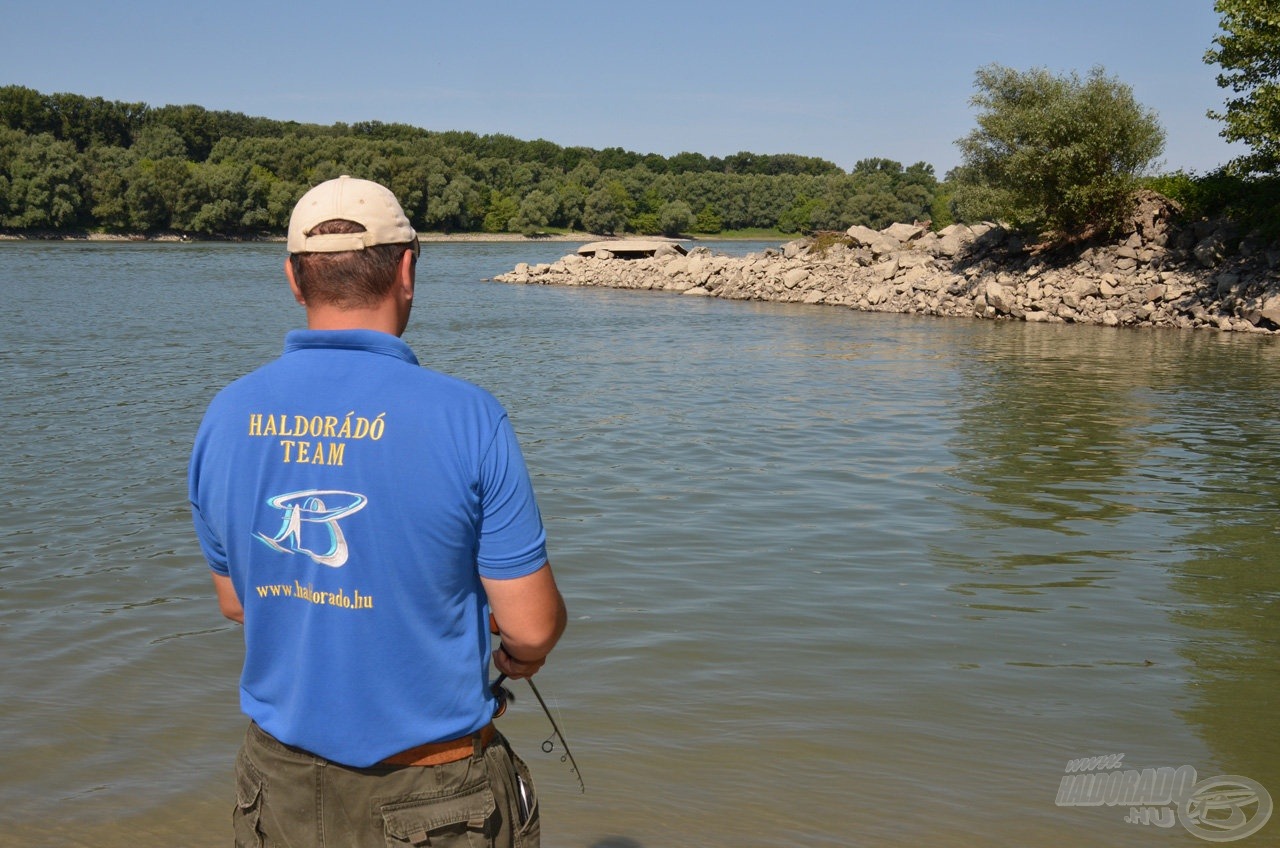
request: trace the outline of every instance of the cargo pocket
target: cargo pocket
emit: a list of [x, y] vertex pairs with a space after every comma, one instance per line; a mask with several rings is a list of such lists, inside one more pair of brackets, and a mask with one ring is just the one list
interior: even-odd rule
[[263, 848], [265, 844], [265, 837], [261, 829], [261, 816], [266, 793], [265, 781], [242, 751], [237, 762], [236, 775], [236, 806], [233, 812], [233, 830], [236, 848]]
[[430, 846], [434, 848], [482, 848], [493, 844], [495, 801], [488, 785], [480, 785], [468, 791], [445, 797], [412, 797], [385, 804], [380, 807], [387, 847], [402, 848], [406, 846]]
[[530, 770], [526, 764], [514, 751], [509, 751], [517, 778], [517, 802], [519, 814], [517, 820], [516, 845], [522, 848], [536, 848], [540, 843], [540, 815], [537, 796]]

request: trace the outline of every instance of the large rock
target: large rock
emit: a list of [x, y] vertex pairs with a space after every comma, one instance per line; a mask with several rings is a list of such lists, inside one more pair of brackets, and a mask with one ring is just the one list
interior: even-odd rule
[[897, 262], [900, 269], [916, 268], [917, 267], [931, 265], [932, 261], [928, 254], [918, 251], [902, 251], [897, 258]]
[[911, 241], [919, 238], [927, 231], [927, 227], [917, 224], [895, 223], [879, 231], [884, 235], [897, 241], [904, 244]]
[[783, 256], [787, 258], [792, 258], [800, 256], [807, 253], [809, 242], [804, 239], [797, 239], [783, 245]]
[[1280, 294], [1269, 296], [1264, 300], [1259, 311], [1261, 317], [1276, 327], [1280, 327]]
[[985, 290], [985, 297], [987, 304], [999, 312], [1005, 314], [1010, 314], [1016, 306], [1015, 302], [1009, 290], [997, 282], [993, 281], [987, 283]]
[[1087, 279], [1081, 279], [1072, 283], [1070, 290], [1076, 297], [1081, 298], [1092, 296], [1098, 296], [1101, 292], [1099, 284], [1095, 281]]
[[893, 252], [900, 249], [900, 244], [887, 238], [880, 233], [868, 227], [861, 225], [854, 225], [845, 232], [857, 245], [870, 249], [875, 256], [879, 257]]
[[863, 225], [854, 225], [849, 227], [846, 233], [853, 242], [860, 246], [868, 246], [872, 244], [883, 240], [883, 236], [877, 231]]
[[944, 286], [945, 282], [942, 276], [925, 267], [913, 267], [902, 278], [903, 283], [915, 290], [934, 292], [940, 291]]
[[783, 281], [787, 288], [792, 289], [796, 288], [799, 284], [809, 278], [810, 273], [807, 269], [801, 268], [794, 268], [784, 273], [783, 277]]
[[938, 233], [938, 240], [936, 244], [935, 253], [952, 259], [962, 253], [966, 245], [974, 240], [974, 231], [962, 224], [954, 224], [945, 228]]
[[1198, 262], [1207, 269], [1217, 266], [1225, 256], [1226, 243], [1221, 233], [1215, 232], [1198, 242], [1193, 249], [1193, 254]]

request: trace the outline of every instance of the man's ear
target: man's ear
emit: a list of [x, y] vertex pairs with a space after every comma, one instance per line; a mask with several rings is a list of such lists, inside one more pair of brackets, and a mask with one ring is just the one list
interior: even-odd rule
[[402, 289], [408, 300], [412, 300], [415, 286], [416, 258], [412, 250], [407, 250], [402, 254], [397, 270], [397, 283]]
[[295, 300], [301, 305], [305, 307], [306, 305], [305, 299], [297, 283], [294, 273], [291, 258], [286, 257], [284, 265], [285, 273]]

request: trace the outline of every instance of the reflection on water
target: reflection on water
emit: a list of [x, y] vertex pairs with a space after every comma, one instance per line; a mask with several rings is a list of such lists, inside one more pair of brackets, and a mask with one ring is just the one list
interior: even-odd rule
[[1197, 633], [1178, 648], [1190, 667], [1189, 685], [1198, 695], [1182, 714], [1211, 740], [1221, 768], [1250, 776], [1280, 796], [1280, 738], [1271, 730], [1280, 700], [1280, 563], [1276, 553], [1280, 539], [1280, 483], [1273, 467], [1280, 452], [1280, 401], [1271, 378], [1275, 371], [1241, 368], [1240, 356], [1220, 356], [1186, 365], [1206, 382], [1179, 399], [1170, 415], [1186, 422], [1186, 429], [1167, 434], [1168, 452], [1178, 458], [1181, 474], [1199, 481], [1174, 520], [1184, 556], [1173, 570], [1172, 586], [1186, 599], [1169, 614], [1176, 623]]
[[[1270, 348], [1225, 338], [1156, 333], [1054, 332], [1029, 334], [1012, 325], [997, 349], [980, 350], [964, 368], [975, 399], [964, 409], [954, 440], [961, 491], [981, 496], [959, 510], [971, 532], [985, 540], [980, 554], [935, 550], [935, 560], [967, 575], [952, 586], [979, 619], [1002, 613], [1048, 614], [1040, 626], [1053, 641], [1078, 628], [1094, 632], [1094, 652], [1082, 651], [1086, 640], [1074, 641], [1064, 668], [1124, 667], [1128, 685], [1152, 674], [1164, 676], [1170, 714], [1160, 721], [1180, 720], [1208, 746], [1208, 757], [1196, 764], [1202, 775], [1240, 773], [1271, 787], [1280, 787], [1280, 736], [1273, 729], [1280, 679], [1279, 572], [1275, 553], [1280, 492], [1274, 469], [1280, 446], [1280, 397], [1274, 392]], [[1135, 765], [1182, 764], [1168, 753]], [[1017, 648], [1026, 650], [1028, 633], [1021, 630]], [[1141, 688], [1143, 700], [1156, 698], [1149, 686]], [[1133, 748], [1117, 739], [1116, 752]]]
[[[650, 293], [506, 286], [480, 281], [523, 261], [550, 261], [566, 245], [425, 245], [420, 302], [407, 338], [426, 364], [485, 384], [507, 404], [527, 450], [573, 621], [565, 642], [539, 680], [581, 764], [587, 796], [555, 756], [538, 751], [550, 730], [526, 696], [503, 719], [505, 731], [532, 763], [542, 795], [548, 846], [1147, 844], [1160, 836], [1121, 821], [1127, 810], [1054, 806], [1067, 760], [1122, 752], [1131, 768], [1192, 765], [1203, 775], [1243, 773], [1280, 795], [1280, 737], [1271, 718], [1280, 681], [1275, 550], [1280, 401], [1272, 386], [1279, 355], [1273, 339], [866, 315], [833, 309], [723, 302]], [[278, 352], [282, 333], [300, 320], [283, 287], [278, 245], [0, 245], [0, 285], [12, 312], [0, 351], [0, 418], [8, 452], [0, 471], [11, 508], [0, 519], [0, 631], [9, 647], [0, 663], [0, 801], [8, 811], [0, 845], [200, 846], [226, 843], [231, 760], [243, 727], [235, 704], [240, 634], [218, 617], [188, 522], [183, 474], [191, 435], [214, 390]]]

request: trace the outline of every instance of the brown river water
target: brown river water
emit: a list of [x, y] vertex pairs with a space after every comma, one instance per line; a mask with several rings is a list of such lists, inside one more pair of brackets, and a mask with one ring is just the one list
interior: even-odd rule
[[[1280, 340], [1245, 335], [933, 319], [634, 292], [509, 286], [483, 281], [523, 261], [551, 261], [573, 246], [496, 244], [425, 244], [419, 304], [406, 338], [426, 365], [484, 384], [509, 407], [533, 472], [571, 620], [565, 640], [537, 680], [581, 764], [584, 795], [560, 754], [540, 750], [551, 729], [526, 690], [500, 724], [535, 770], [548, 848], [666, 848], [670, 846], [845, 846], [1201, 845], [1215, 815], [1229, 836], [1231, 805], [1198, 802], [1187, 793], [1230, 775], [1280, 795], [1280, 512]], [[188, 520], [184, 473], [190, 442], [206, 402], [223, 384], [278, 354], [284, 333], [302, 321], [283, 284], [281, 245], [0, 244], [0, 430], [4, 437], [0, 492], [0, 846], [191, 847], [230, 845], [231, 765], [245, 723], [236, 706], [240, 634], [218, 615]], [[1078, 774], [1168, 775], [1186, 766], [1196, 774], [1175, 798], [1149, 782], [1093, 804], [1063, 788]], [[1275, 820], [1239, 844], [1280, 845]], [[1257, 824], [1266, 803], [1236, 799], [1239, 814]]]

